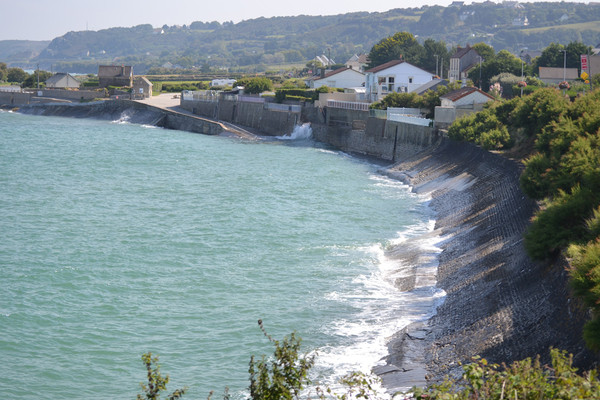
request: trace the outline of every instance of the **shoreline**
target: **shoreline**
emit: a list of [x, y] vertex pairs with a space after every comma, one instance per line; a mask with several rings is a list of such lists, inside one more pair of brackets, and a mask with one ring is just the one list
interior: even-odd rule
[[387, 174], [410, 185], [415, 193], [431, 193], [430, 206], [435, 214], [435, 229], [442, 239], [436, 283], [437, 287], [446, 292], [446, 297], [429, 320], [409, 325], [390, 340], [385, 366], [373, 369], [391, 395], [401, 387], [421, 386], [442, 381], [445, 376], [460, 378], [463, 374], [459, 363], [466, 364], [477, 354], [495, 363], [511, 362], [540, 354], [542, 363], [549, 362], [549, 347], [556, 347], [574, 354], [574, 366], [589, 369], [598, 358], [585, 347], [581, 333], [588, 314], [577, 299], [571, 297], [566, 269], [560, 266], [530, 260], [523, 246], [523, 236], [537, 207], [536, 203], [525, 196], [519, 186], [520, 164], [472, 145], [443, 139], [439, 144], [411, 154], [389, 168]]
[[[587, 310], [570, 293], [565, 265], [530, 261], [523, 246], [523, 235], [537, 207], [535, 202], [525, 197], [519, 188], [520, 164], [472, 145], [442, 138], [430, 147], [399, 143], [399, 162], [381, 168], [383, 174], [408, 184], [415, 193], [430, 193], [429, 205], [435, 216], [435, 231], [442, 240], [439, 246], [436, 286], [447, 294], [430, 319], [411, 324], [390, 338], [385, 365], [373, 369], [382, 379], [383, 388], [393, 394], [397, 389], [439, 382], [447, 375], [456, 378], [462, 375], [461, 363], [468, 363], [473, 356], [479, 355], [495, 363], [510, 362], [540, 354], [542, 363], [549, 362], [549, 347], [555, 347], [573, 353], [575, 367], [590, 369], [599, 359], [585, 347], [581, 334], [583, 325], [588, 318]], [[81, 118], [117, 119], [124, 110], [117, 108], [108, 114], [102, 106], [87, 112], [85, 106], [77, 109], [57, 105], [36, 108], [35, 115], [56, 115]], [[165, 115], [157, 109], [136, 110], [129, 123], [149, 124]], [[42, 113], [45, 108], [54, 108], [54, 112]]]

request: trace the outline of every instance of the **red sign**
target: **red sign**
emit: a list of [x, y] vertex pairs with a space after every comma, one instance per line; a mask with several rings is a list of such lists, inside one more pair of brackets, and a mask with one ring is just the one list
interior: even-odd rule
[[585, 70], [587, 70], [588, 66], [588, 59], [587, 55], [581, 55], [581, 67], [582, 71]]

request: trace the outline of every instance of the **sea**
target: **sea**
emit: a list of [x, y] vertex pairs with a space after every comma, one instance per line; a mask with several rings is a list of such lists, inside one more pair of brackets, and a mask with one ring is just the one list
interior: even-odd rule
[[[248, 398], [250, 356], [272, 356], [274, 347], [256, 324], [260, 318], [267, 333], [277, 341], [293, 333], [302, 339], [301, 352], [317, 357], [310, 375], [316, 385], [339, 389], [339, 378], [357, 370], [368, 374], [388, 354], [389, 338], [408, 324], [430, 317], [445, 294], [435, 286], [437, 242], [428, 196], [414, 194], [408, 186], [383, 174], [383, 164], [355, 157], [312, 140], [310, 125], [298, 126], [292, 134], [255, 141], [170, 130], [129, 123], [126, 115], [115, 121], [35, 116], [0, 110], [0, 397], [10, 399], [64, 399], [135, 398], [147, 376], [140, 356], [148, 352], [159, 356], [162, 374], [171, 376], [166, 392], [188, 386], [187, 399], [206, 399], [212, 390], [219, 397], [227, 390], [232, 399]], [[398, 280], [416, 271], [430, 277], [410, 290], [398, 290]], [[412, 265], [401, 255], [404, 248], [423, 252], [418, 265]]]

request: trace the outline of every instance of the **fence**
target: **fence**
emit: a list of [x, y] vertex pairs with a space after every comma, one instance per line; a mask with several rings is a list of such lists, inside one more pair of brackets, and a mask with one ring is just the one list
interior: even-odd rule
[[260, 103], [264, 103], [265, 101], [265, 99], [261, 97], [247, 96], [242, 95], [238, 95], [237, 100], [237, 101], [241, 102]]
[[190, 101], [197, 101], [214, 102], [218, 102], [218, 91], [206, 90], [208, 91], [183, 91], [182, 96], [183, 100]]
[[299, 105], [279, 104], [275, 103], [265, 103], [265, 109], [274, 111], [289, 112], [297, 112], [297, 113], [301, 112], [301, 106]]
[[390, 121], [394, 121], [399, 122], [415, 125], [426, 126], [431, 126], [433, 122], [431, 119], [429, 119], [418, 117], [405, 115], [395, 114], [390, 114], [387, 119]]
[[388, 107], [387, 110], [388, 120], [391, 115], [397, 115], [416, 116], [420, 116], [420, 109], [416, 108], [406, 108], [404, 107], [400, 108], [392, 107]]
[[358, 111], [369, 111], [369, 103], [355, 102], [342, 101], [332, 100], [327, 100], [327, 107], [344, 109]]

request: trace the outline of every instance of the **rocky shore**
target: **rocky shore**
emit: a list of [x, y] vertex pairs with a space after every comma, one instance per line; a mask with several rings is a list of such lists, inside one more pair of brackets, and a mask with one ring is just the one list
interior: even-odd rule
[[387, 171], [389, 175], [409, 183], [417, 193], [429, 192], [432, 198], [431, 205], [437, 216], [436, 229], [443, 239], [436, 284], [447, 293], [444, 303], [438, 307], [436, 315], [428, 321], [409, 326], [390, 341], [387, 365], [376, 369], [388, 391], [392, 393], [401, 388], [441, 381], [444, 376], [459, 377], [463, 371], [458, 362], [468, 362], [472, 356], [479, 355], [495, 363], [508, 362], [540, 354], [544, 362], [549, 360], [550, 346], [573, 352], [575, 365], [589, 369], [599, 358], [585, 348], [581, 334], [587, 315], [585, 310], [570, 294], [565, 261], [534, 262], [526, 255], [522, 237], [537, 206], [522, 193], [519, 186], [520, 163], [467, 144], [443, 139], [438, 145], [408, 155]]

